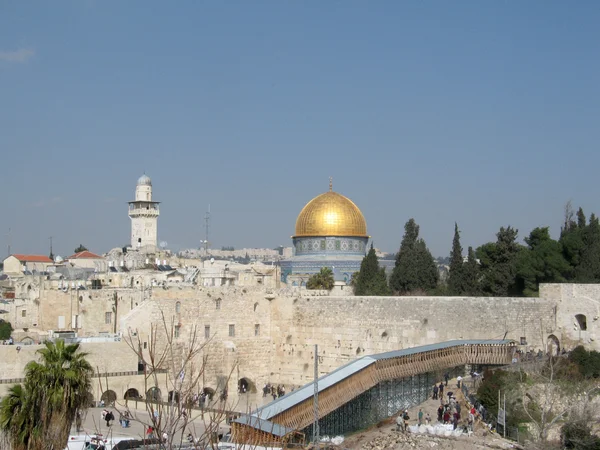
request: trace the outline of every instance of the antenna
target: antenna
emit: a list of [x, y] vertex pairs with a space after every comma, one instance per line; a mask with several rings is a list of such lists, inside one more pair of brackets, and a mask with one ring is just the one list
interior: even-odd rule
[[205, 251], [208, 252], [209, 244], [210, 221], [210, 203], [208, 206], [208, 210], [205, 214], [205, 219], [204, 217], [205, 223]]
[[11, 228], [9, 227], [7, 235], [7, 240], [8, 242], [7, 247], [8, 255], [6, 256], [10, 256], [11, 254]]
[[49, 237], [50, 243], [50, 251], [49, 258], [53, 260], [54, 260], [53, 249], [52, 243], [53, 237], [51, 236]]

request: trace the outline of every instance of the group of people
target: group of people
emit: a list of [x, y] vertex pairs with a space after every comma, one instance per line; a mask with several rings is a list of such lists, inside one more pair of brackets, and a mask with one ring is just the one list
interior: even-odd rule
[[263, 397], [268, 397], [266, 396], [270, 394], [273, 398], [273, 400], [274, 400], [285, 395], [285, 386], [283, 385], [279, 385], [275, 386], [270, 384], [271, 383], [268, 383], [264, 385], [263, 390]]
[[[440, 401], [440, 405], [437, 410], [437, 422], [443, 424], [452, 425], [454, 430], [458, 428], [461, 418], [461, 405], [452, 391], [448, 391], [447, 386], [450, 378], [449, 373], [444, 373], [444, 381], [434, 385], [432, 399]], [[396, 419], [397, 431], [405, 432], [408, 428], [410, 418], [407, 409], [399, 413]], [[467, 413], [466, 420], [465, 431], [472, 433], [476, 416], [480, 413], [472, 406]], [[417, 421], [418, 425], [428, 425], [432, 422], [429, 413], [424, 413], [420, 407], [418, 414]], [[461, 389], [462, 381], [462, 376], [457, 377], [457, 388]], [[478, 376], [478, 374], [472, 375], [473, 376]], [[447, 391], [444, 396], [445, 389]]]

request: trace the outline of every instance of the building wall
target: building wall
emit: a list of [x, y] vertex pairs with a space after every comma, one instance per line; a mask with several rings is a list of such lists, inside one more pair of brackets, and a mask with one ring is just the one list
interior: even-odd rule
[[596, 284], [542, 284], [540, 288], [540, 297], [552, 302], [556, 308], [558, 337], [563, 346], [568, 348], [581, 344], [590, 349], [600, 351], [600, 285]]
[[4, 260], [4, 272], [8, 274], [21, 274], [23, 269], [22, 270], [22, 265], [20, 261], [15, 257], [11, 255], [5, 259]]

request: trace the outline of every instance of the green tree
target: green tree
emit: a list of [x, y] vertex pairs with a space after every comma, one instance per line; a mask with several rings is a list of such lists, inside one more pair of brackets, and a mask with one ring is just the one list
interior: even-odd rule
[[497, 235], [497, 241], [485, 244], [479, 247], [476, 252], [477, 257], [480, 261], [481, 275], [482, 273], [481, 285], [482, 293], [486, 295], [502, 297], [516, 293], [516, 268], [517, 256], [522, 247], [516, 241], [519, 231], [509, 226], [507, 228], [501, 227]]
[[579, 263], [575, 268], [575, 281], [582, 283], [596, 283], [600, 281], [600, 223], [595, 214], [591, 214], [588, 225], [583, 229], [581, 234], [583, 245], [581, 250]]
[[450, 264], [448, 280], [448, 288], [450, 295], [463, 295], [467, 293], [467, 289], [465, 277], [465, 270], [462, 253], [462, 248], [460, 242], [460, 235], [457, 223], [455, 223], [455, 228], [452, 249], [450, 255]]
[[84, 251], [88, 251], [88, 249], [84, 246], [81, 243], [79, 246], [74, 249], [74, 254], [79, 253]]
[[574, 215], [569, 201], [565, 208], [565, 217], [564, 224], [561, 231], [559, 242], [561, 244], [563, 255], [572, 268], [571, 275], [569, 279], [570, 281], [575, 279], [577, 269], [581, 261], [581, 255], [584, 249], [583, 235], [587, 225], [585, 215], [581, 207], [577, 213], [577, 221], [574, 220]]
[[5, 321], [0, 319], [0, 340], [5, 340], [9, 339], [12, 333], [13, 329], [10, 322]]
[[334, 278], [333, 273], [331, 269], [327, 267], [322, 267], [319, 273], [313, 275], [308, 279], [307, 284], [307, 289], [316, 289], [331, 290], [334, 285]]
[[468, 258], [467, 263], [463, 265], [464, 279], [464, 286], [465, 294], [471, 296], [477, 296], [481, 293], [479, 277], [480, 278], [479, 268], [479, 264], [477, 260], [475, 252], [473, 248], [469, 246], [468, 251]]
[[354, 283], [354, 293], [358, 296], [381, 296], [390, 295], [390, 290], [384, 268], [380, 268], [375, 250], [372, 245], [368, 253], [363, 259], [360, 270]]
[[9, 393], [0, 403], [0, 428], [7, 436], [13, 450], [31, 450], [62, 449], [66, 447], [71, 427], [78, 410], [82, 410], [88, 407], [88, 398], [91, 393], [91, 376], [94, 371], [85, 358], [87, 354], [79, 351], [79, 344], [65, 345], [63, 340], [58, 340], [56, 344], [49, 342], [39, 351], [40, 361], [32, 361], [27, 364], [25, 370], [25, 380], [23, 384], [10, 387]]
[[549, 227], [537, 228], [533, 230], [525, 240], [529, 247], [518, 253], [517, 264], [517, 282], [518, 288], [525, 296], [538, 296], [539, 283], [559, 283], [567, 281], [572, 271], [572, 268], [564, 257], [561, 244], [550, 237], [549, 231]]
[[396, 258], [396, 263], [390, 281], [390, 286], [393, 291], [403, 294], [421, 290], [430, 291], [436, 288], [439, 280], [439, 272], [435, 263], [434, 259], [428, 249], [424, 240], [419, 237], [419, 227], [412, 217], [405, 225], [405, 233], [403, 237], [399, 251]]

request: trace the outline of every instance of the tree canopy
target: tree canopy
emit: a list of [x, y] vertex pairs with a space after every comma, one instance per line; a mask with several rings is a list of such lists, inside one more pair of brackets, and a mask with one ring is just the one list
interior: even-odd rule
[[405, 225], [405, 231], [396, 260], [395, 266], [390, 281], [390, 288], [395, 292], [402, 294], [418, 291], [430, 291], [436, 288], [439, 278], [439, 272], [434, 259], [428, 249], [424, 240], [419, 237], [419, 227], [412, 217]]
[[91, 376], [94, 371], [85, 358], [87, 354], [79, 351], [79, 344], [65, 345], [64, 341], [59, 340], [55, 343], [47, 342], [44, 348], [38, 351], [40, 361], [31, 361], [25, 366], [25, 383], [12, 386], [0, 403], [0, 427], [8, 437], [13, 450], [44, 450], [49, 448], [62, 449], [66, 447], [71, 427], [77, 412], [88, 407], [91, 388]]
[[13, 329], [11, 323], [0, 319], [0, 340], [5, 340], [9, 339], [12, 333]]
[[88, 251], [88, 250], [84, 245], [80, 244], [79, 246], [74, 249], [74, 254], [79, 253], [84, 251]]
[[455, 227], [452, 248], [450, 255], [450, 263], [448, 281], [448, 293], [451, 295], [464, 295], [468, 293], [467, 290], [465, 266], [462, 254], [462, 248], [460, 242], [460, 235], [457, 223], [455, 223]]
[[390, 295], [390, 290], [384, 268], [380, 268], [375, 250], [372, 245], [368, 253], [363, 259], [360, 270], [354, 280], [354, 291], [355, 295], [364, 296], [381, 296]]
[[312, 275], [308, 280], [306, 285], [308, 289], [316, 289], [331, 290], [334, 285], [334, 278], [332, 270], [328, 267], [322, 267], [319, 273]]
[[509, 226], [505, 228], [501, 227], [497, 235], [497, 241], [484, 244], [477, 249], [476, 254], [480, 262], [481, 276], [481, 288], [482, 294], [492, 296], [506, 296], [516, 294], [516, 286], [517, 256], [522, 247], [517, 242], [518, 230]]

